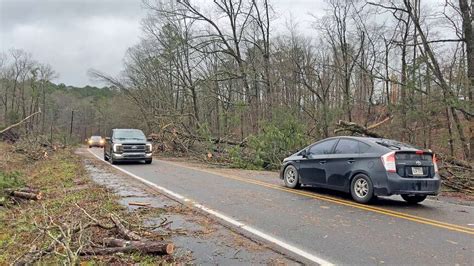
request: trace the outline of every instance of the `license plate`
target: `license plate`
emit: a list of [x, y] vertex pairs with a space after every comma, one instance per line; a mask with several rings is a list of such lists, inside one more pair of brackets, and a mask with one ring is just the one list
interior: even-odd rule
[[412, 174], [416, 176], [420, 176], [424, 175], [423, 172], [423, 168], [421, 167], [412, 167]]

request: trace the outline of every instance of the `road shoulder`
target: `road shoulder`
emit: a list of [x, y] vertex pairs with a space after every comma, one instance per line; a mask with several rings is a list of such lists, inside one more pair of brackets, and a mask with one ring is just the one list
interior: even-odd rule
[[[149, 217], [145, 225], [153, 227], [158, 223], [162, 223], [164, 219], [170, 223], [166, 226], [159, 229], [161, 234], [171, 234], [171, 241], [177, 245], [176, 255], [182, 257], [187, 263], [206, 264], [233, 264], [237, 263], [252, 264], [295, 264], [295, 261], [277, 252], [263, 244], [250, 239], [231, 229], [217, 222], [213, 219], [194, 209], [164, 195], [159, 192], [98, 160], [84, 149], [79, 149], [78, 153], [84, 157], [84, 164], [90, 176], [95, 182], [110, 189], [120, 197], [119, 203], [138, 216], [142, 212], [152, 208], [159, 209], [162, 214], [157, 218]], [[130, 206], [131, 202], [141, 202], [150, 205], [147, 207]]]

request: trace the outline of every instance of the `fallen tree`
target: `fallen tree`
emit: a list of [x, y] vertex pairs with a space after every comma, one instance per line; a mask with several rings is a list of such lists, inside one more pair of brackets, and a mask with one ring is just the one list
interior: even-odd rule
[[365, 127], [356, 123], [342, 120], [339, 120], [336, 125], [337, 127], [334, 131], [334, 133], [345, 132], [343, 131], [350, 132], [353, 134], [358, 134], [371, 137], [379, 138], [383, 138], [383, 136], [371, 130], [391, 120], [393, 116], [388, 116], [388, 117], [379, 122], [367, 127]]

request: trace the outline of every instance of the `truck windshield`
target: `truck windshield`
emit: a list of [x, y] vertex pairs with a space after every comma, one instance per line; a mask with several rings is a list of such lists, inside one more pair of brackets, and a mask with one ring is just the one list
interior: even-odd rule
[[129, 139], [142, 140], [146, 140], [146, 138], [144, 134], [141, 130], [118, 130], [114, 132], [114, 139]]

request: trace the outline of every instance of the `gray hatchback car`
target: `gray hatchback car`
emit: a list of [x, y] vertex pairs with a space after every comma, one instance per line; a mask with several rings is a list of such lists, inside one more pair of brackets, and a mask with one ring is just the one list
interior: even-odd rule
[[337, 190], [351, 193], [353, 199], [360, 203], [367, 203], [376, 196], [386, 196], [398, 194], [406, 201], [410, 203], [420, 203], [429, 195], [437, 195], [440, 187], [440, 178], [434, 153], [430, 150], [421, 150], [407, 144], [388, 139], [345, 136], [324, 139], [311, 145], [284, 159], [280, 173], [280, 178], [284, 180], [285, 185], [290, 188], [296, 188], [303, 184]]

